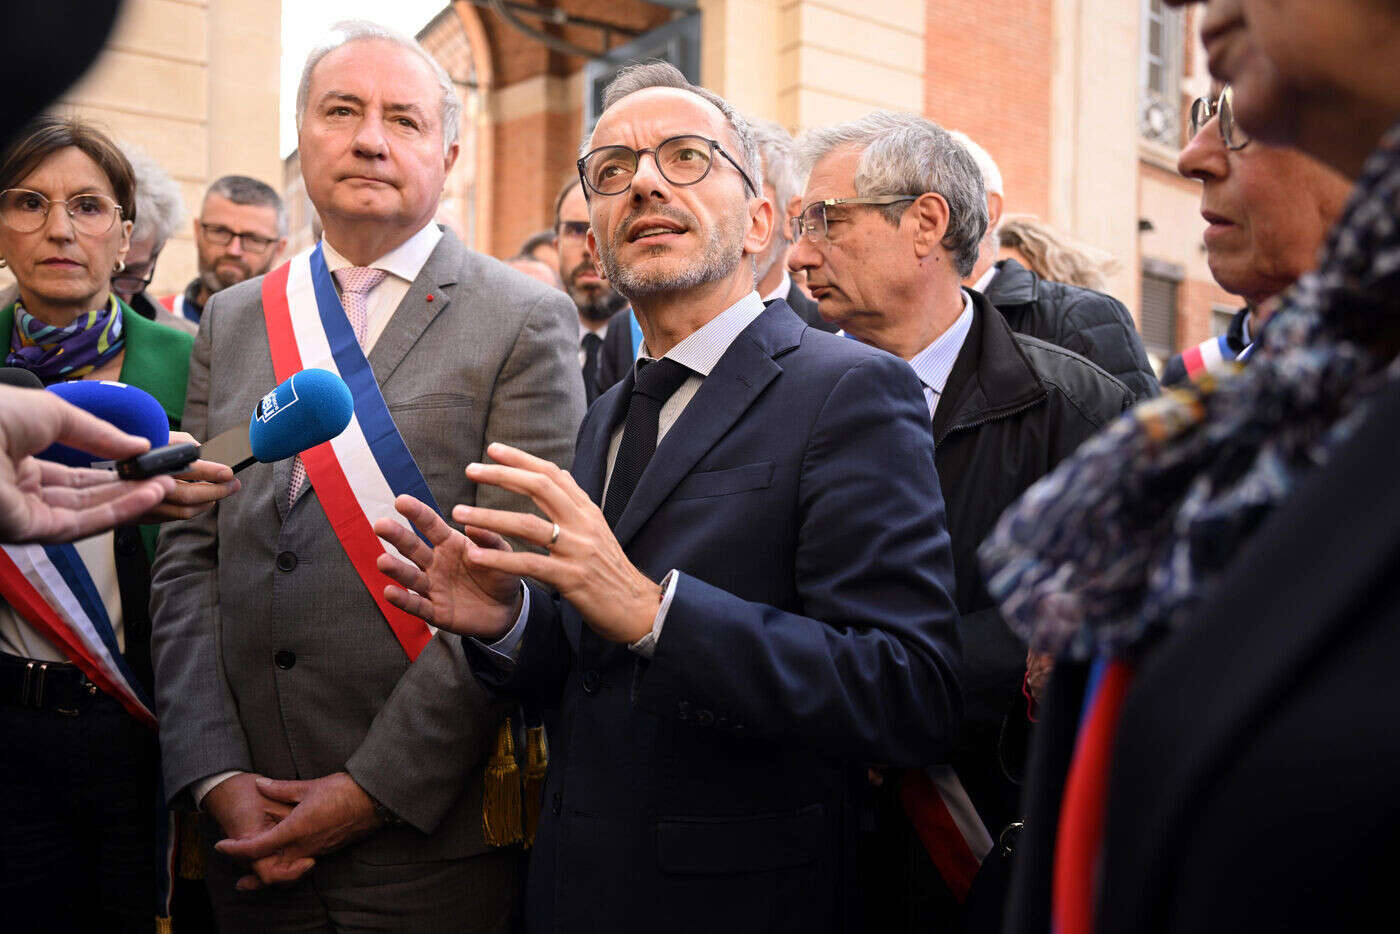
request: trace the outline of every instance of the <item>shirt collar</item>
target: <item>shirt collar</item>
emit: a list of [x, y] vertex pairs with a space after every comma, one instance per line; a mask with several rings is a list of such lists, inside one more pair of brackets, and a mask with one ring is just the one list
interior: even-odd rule
[[941, 395], [964, 342], [970, 330], [973, 319], [973, 305], [970, 294], [966, 290], [962, 290], [964, 310], [952, 325], [932, 343], [908, 361], [923, 385]]
[[975, 290], [984, 294], [999, 270], [994, 262], [987, 270], [977, 281], [972, 287]]
[[[411, 283], [416, 279], [443, 235], [441, 228], [431, 221], [409, 239], [369, 264], [371, 268], [379, 269]], [[354, 265], [340, 253], [323, 237], [321, 241], [325, 261], [329, 271], [334, 272]]]
[[606, 337], [610, 321], [604, 321], [601, 327], [596, 329], [588, 328], [580, 319], [579, 326], [579, 340], [581, 344], [586, 335], [591, 333], [597, 335], [601, 340]]
[[[664, 356], [703, 376], [708, 376], [720, 359], [740, 333], [752, 323], [766, 308], [755, 290], [751, 292], [681, 341]], [[644, 344], [639, 358], [651, 359]]]
[[778, 285], [771, 291], [760, 298], [764, 303], [780, 298], [785, 300], [790, 293], [792, 281], [789, 273], [785, 267], [782, 273], [782, 277]]

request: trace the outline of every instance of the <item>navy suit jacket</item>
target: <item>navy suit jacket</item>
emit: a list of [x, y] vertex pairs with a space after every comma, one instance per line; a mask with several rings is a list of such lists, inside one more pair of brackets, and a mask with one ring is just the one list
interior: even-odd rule
[[[858, 930], [849, 892], [856, 776], [866, 762], [909, 766], [945, 760], [962, 709], [955, 671], [959, 658], [949, 542], [932, 454], [931, 428], [919, 383], [906, 363], [882, 352], [811, 329], [780, 301], [772, 303], [732, 344], [663, 440], [614, 531], [630, 559], [655, 581], [677, 568], [680, 579], [652, 660], [596, 636], [570, 604], [532, 587], [530, 615], [513, 672], [476, 660], [478, 675], [499, 688], [560, 711], [526, 897], [527, 930], [713, 932]], [[634, 382], [631, 374], [594, 404], [581, 426], [573, 473], [594, 502], [600, 501], [610, 435], [624, 417]]]

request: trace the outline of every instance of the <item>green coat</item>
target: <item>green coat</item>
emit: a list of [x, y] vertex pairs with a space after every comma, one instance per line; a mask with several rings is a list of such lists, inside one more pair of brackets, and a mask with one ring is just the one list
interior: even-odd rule
[[[155, 397], [167, 414], [172, 429], [178, 429], [183, 410], [193, 336], [146, 319], [122, 302], [125, 352], [119, 378], [121, 382], [141, 388]], [[159, 525], [147, 525], [140, 528], [148, 559], [153, 559]], [[0, 309], [0, 334], [9, 339], [14, 327], [14, 304]]]

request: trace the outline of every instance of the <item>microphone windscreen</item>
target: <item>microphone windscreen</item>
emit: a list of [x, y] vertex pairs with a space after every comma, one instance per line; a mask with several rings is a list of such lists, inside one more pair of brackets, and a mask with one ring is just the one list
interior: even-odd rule
[[353, 414], [354, 404], [349, 388], [339, 376], [324, 369], [311, 368], [297, 372], [262, 398], [258, 404], [249, 425], [249, 438], [253, 455], [258, 461], [266, 463], [289, 458], [339, 435], [348, 425]]
[[43, 384], [39, 377], [29, 370], [22, 367], [5, 366], [0, 368], [0, 385], [8, 385], [21, 388], [43, 389]]
[[[169, 443], [169, 421], [163, 407], [152, 395], [137, 387], [114, 381], [75, 380], [51, 384], [47, 390], [68, 402], [113, 425], [126, 433], [147, 438], [153, 449]], [[35, 456], [71, 466], [86, 467], [103, 458], [63, 445], [56, 444]]]

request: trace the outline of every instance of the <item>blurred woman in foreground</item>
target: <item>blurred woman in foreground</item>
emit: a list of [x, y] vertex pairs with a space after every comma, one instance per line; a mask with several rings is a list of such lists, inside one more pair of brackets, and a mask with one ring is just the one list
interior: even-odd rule
[[1390, 893], [1400, 862], [1393, 840], [1400, 816], [1394, 777], [1400, 769], [1400, 698], [1394, 687], [1400, 659], [1400, 487], [1394, 478], [1400, 415], [1400, 4], [1390, 0], [1208, 0], [1199, 19], [1214, 78], [1233, 84], [1237, 119], [1255, 139], [1298, 147], [1357, 180], [1355, 192], [1314, 273], [1302, 278], [1264, 331], [1248, 369], [1221, 381], [1177, 390], [1136, 409], [1081, 449], [1008, 512], [983, 548], [984, 566], [1008, 622], [1057, 662], [1038, 728], [1008, 930], [1086, 934], [1091, 931], [1333, 931], [1369, 929], [1393, 912]]

